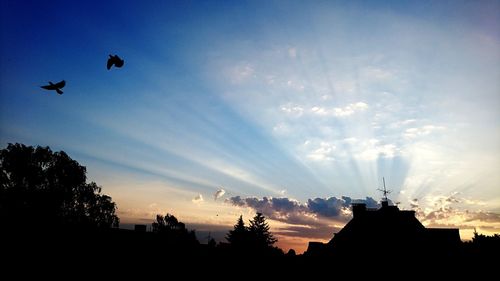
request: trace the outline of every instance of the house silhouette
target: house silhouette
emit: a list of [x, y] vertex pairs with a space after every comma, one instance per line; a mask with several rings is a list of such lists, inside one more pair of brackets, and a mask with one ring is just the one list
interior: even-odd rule
[[311, 242], [305, 254], [309, 256], [348, 256], [364, 254], [375, 254], [378, 256], [397, 257], [409, 257], [422, 254], [439, 254], [452, 255], [458, 251], [461, 243], [458, 228], [448, 229], [427, 228], [421, 224], [415, 216], [415, 211], [401, 210], [396, 206], [390, 206], [386, 198], [381, 203], [381, 207], [377, 209], [367, 208], [365, 203], [352, 203], [353, 218], [327, 243]]

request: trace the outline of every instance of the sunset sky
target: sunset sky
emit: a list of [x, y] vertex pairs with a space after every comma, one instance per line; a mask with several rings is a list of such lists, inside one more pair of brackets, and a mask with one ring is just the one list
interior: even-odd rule
[[[362, 199], [374, 207], [381, 198], [382, 176], [391, 192], [388, 197], [404, 209], [415, 209], [420, 220], [428, 227], [460, 227], [462, 239], [469, 239], [474, 227], [484, 234], [500, 233], [500, 1], [44, 1], [0, 0], [0, 148], [16, 142], [50, 147], [54, 151], [63, 150], [87, 168], [88, 179], [96, 182], [116, 201], [123, 228], [136, 223], [150, 224], [156, 214], [170, 213], [199, 232], [201, 241], [209, 233], [220, 240], [241, 214], [247, 223], [258, 210], [270, 219], [271, 230], [279, 239], [278, 246], [304, 252], [308, 241], [328, 241], [350, 218], [350, 201]], [[126, 61], [122, 68], [105, 69], [108, 54], [117, 54]], [[64, 95], [39, 88], [43, 85], [65, 79]]]

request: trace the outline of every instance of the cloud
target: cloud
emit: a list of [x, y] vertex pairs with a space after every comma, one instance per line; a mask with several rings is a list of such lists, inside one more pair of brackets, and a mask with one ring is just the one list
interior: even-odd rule
[[356, 138], [348, 138], [343, 140], [343, 144], [344, 143], [348, 144], [353, 157], [361, 160], [368, 161], [372, 161], [380, 157], [387, 158], [392, 158], [400, 154], [400, 148], [396, 144], [390, 143], [385, 143], [377, 139], [373, 138], [366, 140], [359, 140]]
[[281, 111], [293, 116], [298, 117], [302, 116], [304, 111], [304, 108], [298, 105], [292, 104], [289, 103], [289, 104], [282, 105], [280, 109], [281, 109]]
[[277, 124], [273, 127], [273, 131], [275, 134], [282, 135], [286, 135], [290, 133], [291, 132], [291, 128], [285, 123], [281, 123], [283, 122]]
[[368, 106], [366, 103], [362, 102], [358, 102], [358, 103], [348, 105], [348, 106], [341, 108], [334, 108], [334, 115], [338, 117], [342, 117], [351, 115], [355, 113], [355, 112], [367, 110]]
[[259, 212], [271, 219], [289, 224], [308, 225], [318, 225], [317, 219], [307, 210], [307, 207], [296, 200], [284, 197], [282, 198], [264, 197], [261, 199], [254, 197], [241, 198], [239, 195], [226, 199], [226, 202], [236, 206], [250, 208], [257, 212]]
[[305, 87], [302, 83], [298, 82], [295, 80], [288, 80], [286, 83], [287, 87], [291, 88], [298, 91], [303, 91]]
[[245, 206], [246, 203], [244, 199], [243, 199], [239, 196], [233, 196], [235, 197], [231, 197], [227, 199], [226, 198], [226, 203], [227, 202], [233, 205], [238, 206], [240, 207]]
[[394, 122], [389, 125], [390, 128], [398, 128], [410, 125], [411, 124], [413, 124], [418, 120], [414, 119], [405, 119], [407, 120], [398, 121]]
[[[482, 211], [476, 212], [472, 212], [468, 211], [468, 216], [465, 221], [466, 222], [480, 221], [485, 222], [500, 223], [500, 214], [491, 212], [486, 212]], [[500, 228], [500, 225], [497, 227]]]
[[199, 194], [193, 198], [192, 201], [194, 203], [200, 203], [204, 201], [203, 196], [200, 194]]
[[357, 112], [366, 111], [364, 110], [368, 109], [368, 104], [367, 104], [363, 102], [358, 102], [356, 103], [352, 103], [344, 107], [340, 107], [328, 108], [316, 106], [312, 107], [311, 110], [312, 113], [317, 115], [324, 116], [346, 117], [351, 115]]
[[334, 152], [336, 148], [336, 146], [330, 143], [326, 142], [321, 142], [318, 147], [313, 149], [307, 156], [310, 159], [317, 161], [334, 160]]
[[288, 50], [288, 54], [290, 58], [296, 58], [297, 54], [297, 49], [294, 47], [290, 47]]
[[350, 207], [350, 198], [346, 197], [349, 200], [339, 199], [335, 197], [331, 197], [326, 199], [321, 198], [309, 199], [307, 204], [310, 211], [316, 214], [326, 217], [337, 217], [343, 214], [345, 210]]
[[403, 135], [406, 138], [415, 138], [421, 136], [425, 136], [437, 131], [441, 131], [447, 129], [443, 126], [425, 125], [427, 126], [418, 127], [414, 127], [406, 129]]
[[217, 199], [222, 197], [225, 193], [225, 190], [221, 188], [219, 189], [215, 192], [213, 196], [214, 196], [214, 200], [218, 200]]
[[417, 216], [422, 223], [430, 227], [441, 226], [445, 225], [448, 227], [454, 227], [462, 229], [470, 229], [475, 227], [496, 229], [500, 232], [500, 214], [492, 212], [484, 211], [462, 210], [452, 207], [447, 207], [427, 212], [420, 210], [417, 211]]
[[254, 197], [242, 198], [239, 196], [235, 196], [225, 200], [233, 205], [240, 206], [244, 206], [249, 207], [253, 209], [258, 212], [260, 212], [269, 217], [274, 218], [280, 218], [296, 212], [301, 212], [305, 210], [303, 205], [302, 205], [297, 201], [292, 199], [286, 198], [282, 198], [264, 197], [261, 199]]
[[234, 66], [228, 70], [228, 75], [231, 82], [236, 83], [241, 83], [245, 81], [254, 76], [255, 70], [253, 66], [249, 63], [245, 62], [243, 62], [239, 64], [235, 66]]
[[354, 137], [348, 137], [350, 138], [345, 138], [342, 140], [346, 143], [350, 144], [354, 144], [358, 142], [358, 139]]
[[410, 207], [413, 209], [415, 209], [419, 207], [419, 203], [417, 198], [413, 199], [410, 201]]
[[[243, 198], [239, 196], [229, 197], [225, 202], [240, 207], [247, 207], [263, 214], [269, 219], [283, 223], [276, 227], [274, 233], [285, 236], [296, 237], [330, 239], [333, 233], [337, 232], [352, 218], [351, 203], [365, 203], [368, 208], [380, 208], [379, 202], [370, 196], [363, 199], [353, 199], [349, 196], [308, 199], [305, 204], [293, 199], [284, 197], [279, 198], [267, 197], [260, 198], [252, 197]], [[471, 229], [475, 227], [489, 231], [500, 230], [500, 214], [484, 211], [460, 210], [452, 206], [463, 203], [463, 199], [458, 197], [459, 193], [453, 193], [449, 196], [440, 196], [427, 201], [435, 202], [431, 208], [423, 209], [420, 200], [416, 199], [410, 200], [410, 205], [416, 212], [417, 218], [428, 227], [457, 227], [461, 229]], [[388, 203], [392, 206], [392, 200]]]
[[351, 216], [350, 206], [353, 202], [366, 204], [368, 208], [375, 208], [380, 207], [379, 203], [371, 197], [367, 197], [364, 199], [353, 199], [347, 196], [343, 196], [340, 198], [333, 197], [308, 199], [307, 203], [303, 204], [296, 200], [284, 197], [280, 198], [270, 197], [264, 197], [261, 199], [254, 197], [243, 198], [239, 196], [235, 196], [226, 199], [226, 202], [236, 206], [253, 208], [256, 212], [260, 212], [270, 217], [276, 217], [276, 213], [281, 214], [277, 217], [286, 217], [294, 213], [309, 216], [317, 216], [327, 218], [334, 218], [344, 220], [348, 220]]
[[380, 206], [375, 199], [368, 197], [361, 199], [354, 200], [346, 196], [339, 198], [333, 197], [308, 199], [307, 203], [303, 204], [296, 200], [284, 197], [280, 198], [268, 197], [264, 197], [261, 199], [254, 197], [243, 198], [239, 196], [227, 198], [226, 202], [239, 207], [248, 207], [269, 217], [269, 218], [291, 224], [295, 224], [318, 225], [317, 221], [313, 222], [317, 218], [325, 218], [338, 220], [346, 222], [352, 215], [350, 208], [352, 202], [365, 203], [370, 208], [375, 208]]
[[[484, 202], [478, 201], [474, 201], [460, 197], [460, 192], [453, 192], [450, 196], [437, 196], [425, 198], [421, 200], [415, 199], [410, 200], [410, 206], [416, 213], [417, 218], [427, 227], [437, 227], [458, 228], [463, 230], [479, 228], [488, 232], [500, 232], [500, 214], [494, 212], [481, 210], [472, 210], [467, 207], [484, 206]], [[471, 237], [462, 237], [462, 239], [467, 239]]]
[[323, 225], [312, 226], [304, 226], [292, 225], [281, 228], [277, 231], [272, 232], [278, 235], [296, 237], [310, 238], [319, 239], [328, 239], [332, 238], [334, 233], [340, 232], [341, 227], [332, 226], [327, 224]]

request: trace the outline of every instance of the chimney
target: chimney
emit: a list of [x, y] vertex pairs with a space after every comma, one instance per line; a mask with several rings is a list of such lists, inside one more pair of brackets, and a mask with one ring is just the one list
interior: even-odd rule
[[382, 205], [382, 208], [387, 207], [388, 207], [388, 201], [387, 200], [383, 200], [381, 201]]
[[366, 204], [364, 203], [353, 203], [352, 205], [353, 217], [356, 217], [361, 215], [365, 213], [366, 211]]

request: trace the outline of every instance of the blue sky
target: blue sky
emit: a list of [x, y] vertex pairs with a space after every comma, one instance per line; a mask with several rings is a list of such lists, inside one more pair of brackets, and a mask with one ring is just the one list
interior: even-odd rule
[[[500, 42], [499, 1], [146, 1], [1, 1], [0, 110], [0, 141], [3, 147], [9, 142], [49, 146], [54, 150], [63, 150], [88, 168], [88, 178], [97, 182], [117, 202], [122, 222], [132, 223], [148, 221], [156, 213], [172, 212], [184, 221], [209, 226], [232, 225], [242, 212], [248, 219], [256, 211], [264, 211], [272, 220], [273, 227], [283, 240], [295, 245], [302, 243], [298, 237], [327, 239], [333, 228], [341, 227], [345, 219], [308, 209], [308, 199], [324, 198], [327, 208], [343, 208], [342, 196], [354, 199], [378, 198], [383, 176], [392, 192], [390, 198], [404, 208], [415, 208], [420, 219], [430, 226], [454, 225], [469, 233], [474, 225], [484, 231], [498, 232], [500, 227], [500, 130]], [[125, 59], [125, 67], [108, 71], [105, 66], [108, 54], [117, 54]], [[299, 235], [290, 229], [299, 225], [327, 229], [324, 235]], [[63, 78], [67, 83], [61, 96], [38, 87]], [[285, 203], [305, 207], [279, 209], [283, 201], [251, 201], [239, 204], [236, 198], [287, 198]], [[293, 219], [300, 216], [312, 219], [295, 224]], [[213, 195], [221, 188], [225, 193], [215, 201]]]

